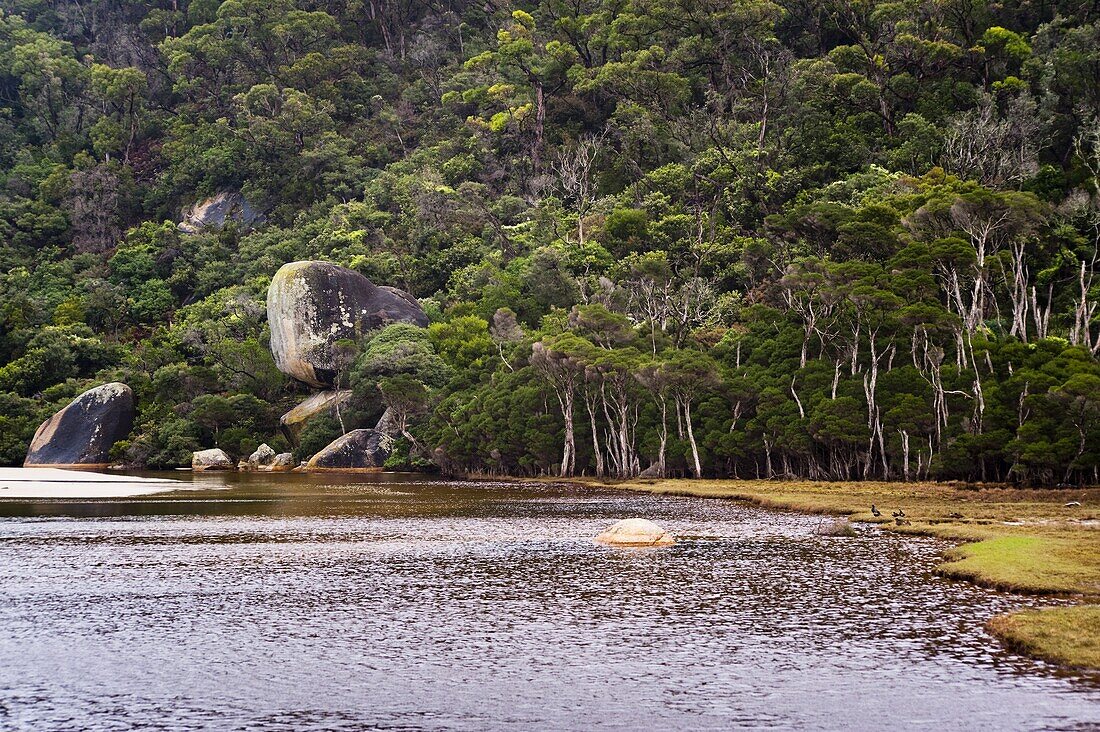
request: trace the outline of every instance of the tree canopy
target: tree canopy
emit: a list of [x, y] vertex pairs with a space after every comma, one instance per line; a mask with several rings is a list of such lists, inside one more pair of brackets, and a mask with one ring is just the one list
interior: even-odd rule
[[[115, 448], [120, 461], [158, 468], [187, 462], [191, 449], [219, 446], [239, 457], [263, 441], [285, 449], [277, 418], [307, 393], [271, 363], [263, 299], [270, 278], [284, 262], [330, 260], [417, 296], [433, 322], [427, 330], [398, 324], [341, 346], [340, 385], [354, 394], [338, 420], [318, 419], [301, 438], [307, 447], [376, 421], [388, 408], [417, 462], [457, 472], [715, 475], [776, 477], [998, 480], [1037, 484], [1097, 482], [1100, 462], [1100, 279], [1100, 25], [1090, 4], [850, 0], [602, 0], [493, 3], [317, 3], [310, 0], [99, 0], [93, 4], [4, 0], [0, 19], [0, 460], [16, 464], [40, 421], [92, 383], [122, 379], [136, 391], [140, 414], [131, 439]], [[261, 217], [210, 229], [180, 230], [181, 211], [222, 191], [241, 195]]]

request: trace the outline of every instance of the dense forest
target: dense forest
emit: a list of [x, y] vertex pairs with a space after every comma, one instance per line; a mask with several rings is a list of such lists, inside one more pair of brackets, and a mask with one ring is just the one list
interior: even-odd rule
[[[390, 407], [404, 429], [390, 464], [462, 473], [941, 479], [1047, 484], [1097, 482], [1100, 459], [1100, 5], [1076, 0], [548, 0], [507, 3], [500, 0], [0, 0], [0, 462], [19, 464], [37, 424], [90, 385], [118, 379], [134, 388], [140, 413], [131, 439], [114, 447], [119, 462], [148, 467], [187, 465], [193, 450], [216, 445], [239, 457], [263, 442], [287, 450], [278, 417], [308, 392], [273, 366], [263, 299], [272, 276], [283, 263], [311, 258], [335, 262], [416, 295], [433, 322], [427, 329], [398, 323], [347, 344], [341, 381], [355, 394], [344, 413], [311, 421], [295, 454], [303, 456]], [[189, 232], [177, 226], [184, 208], [224, 190], [242, 194], [263, 217], [255, 224]]]

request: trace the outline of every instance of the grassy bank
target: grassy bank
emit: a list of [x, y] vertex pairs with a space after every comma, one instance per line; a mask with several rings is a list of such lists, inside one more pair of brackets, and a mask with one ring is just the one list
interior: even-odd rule
[[[889, 530], [935, 536], [961, 543], [947, 554], [938, 569], [941, 574], [993, 588], [1027, 593], [1069, 595], [1082, 603], [1069, 607], [1017, 613], [992, 619], [988, 629], [1018, 651], [1067, 665], [1100, 670], [1100, 605], [1092, 604], [1100, 600], [1100, 489], [1029, 490], [920, 483], [844, 483], [736, 481], [639, 480], [615, 484], [621, 488], [660, 494], [737, 499], [772, 508], [849, 516], [852, 520], [879, 523]], [[899, 521], [890, 514], [904, 510], [905, 517]], [[872, 503], [882, 514], [873, 516]]]
[[1084, 605], [1079, 606], [1022, 611], [993, 618], [987, 624], [988, 629], [1003, 640], [1016, 651], [1028, 655], [1037, 656], [1049, 661], [1070, 666], [1095, 669], [1100, 668], [1100, 605]]

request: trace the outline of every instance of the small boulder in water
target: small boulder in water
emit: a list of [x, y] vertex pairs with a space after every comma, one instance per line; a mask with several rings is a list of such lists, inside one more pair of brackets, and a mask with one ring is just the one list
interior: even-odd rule
[[819, 536], [834, 537], [853, 537], [857, 536], [856, 532], [847, 518], [837, 518], [820, 523], [815, 529], [814, 533]]
[[192, 470], [196, 471], [217, 470], [233, 470], [235, 466], [231, 459], [224, 451], [218, 448], [194, 452], [192, 458]]
[[615, 546], [641, 547], [646, 546], [667, 546], [675, 544], [675, 539], [673, 535], [658, 525], [646, 519], [634, 518], [619, 521], [595, 537], [595, 542]]

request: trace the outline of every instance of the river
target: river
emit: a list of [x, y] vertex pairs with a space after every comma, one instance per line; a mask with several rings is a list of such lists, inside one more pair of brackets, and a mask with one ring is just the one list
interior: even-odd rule
[[[1100, 679], [1066, 672], [1011, 654], [981, 629], [989, 616], [1036, 601], [937, 577], [931, 572], [945, 543], [858, 526], [855, 539], [817, 536], [818, 517], [774, 512], [727, 501], [666, 497], [565, 486], [442, 481], [415, 476], [182, 475], [201, 489], [121, 500], [0, 500], [0, 730], [143, 730], [850, 729], [1100, 729]], [[652, 518], [683, 538], [675, 548], [626, 550], [597, 546], [590, 539], [614, 520], [633, 516]]]

